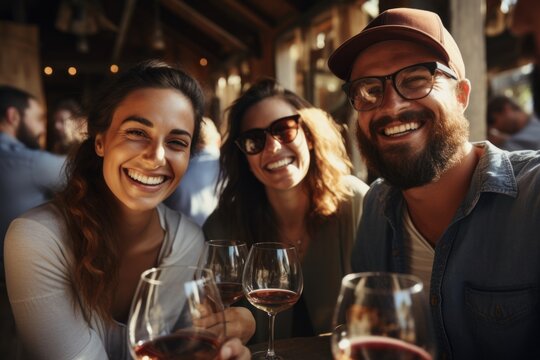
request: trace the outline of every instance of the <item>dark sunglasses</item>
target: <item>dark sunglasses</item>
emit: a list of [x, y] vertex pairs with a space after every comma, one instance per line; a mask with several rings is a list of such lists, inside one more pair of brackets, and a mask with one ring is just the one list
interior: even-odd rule
[[266, 134], [268, 134], [281, 143], [286, 144], [294, 141], [298, 133], [300, 114], [295, 114], [280, 118], [272, 122], [267, 128], [263, 129], [258, 128], [249, 130], [241, 133], [235, 141], [236, 145], [247, 155], [254, 155], [259, 153], [264, 149], [266, 142]]

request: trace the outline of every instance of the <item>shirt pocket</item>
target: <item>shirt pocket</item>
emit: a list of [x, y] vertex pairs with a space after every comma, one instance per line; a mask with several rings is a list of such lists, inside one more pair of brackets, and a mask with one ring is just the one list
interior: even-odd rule
[[471, 334], [474, 338], [474, 342], [477, 347], [474, 351], [482, 358], [498, 359], [525, 358], [533, 354], [537, 355], [540, 348], [538, 341], [540, 334], [540, 328], [538, 312], [538, 288], [534, 285], [526, 285], [486, 288], [478, 287], [468, 284], [465, 288], [465, 305], [466, 311], [465, 318]]
[[499, 326], [506, 327], [518, 322], [522, 319], [532, 314], [535, 309], [537, 301], [537, 289], [532, 286], [521, 286], [512, 288], [478, 289], [479, 288], [466, 287], [466, 305], [469, 312], [479, 320], [490, 324], [490, 326]]

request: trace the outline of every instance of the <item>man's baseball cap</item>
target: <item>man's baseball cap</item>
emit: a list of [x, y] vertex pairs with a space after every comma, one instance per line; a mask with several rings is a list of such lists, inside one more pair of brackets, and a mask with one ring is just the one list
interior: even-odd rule
[[332, 53], [328, 61], [329, 68], [335, 75], [343, 80], [348, 81], [352, 70], [352, 66], [358, 55], [370, 46], [383, 41], [392, 40], [404, 40], [413, 42], [423, 45], [442, 57], [448, 66], [455, 71], [459, 79], [465, 79], [465, 66], [459, 49], [455, 41], [443, 25], [439, 16], [435, 13], [428, 11], [409, 8], [394, 8], [383, 12], [370, 22], [362, 31], [345, 42]]

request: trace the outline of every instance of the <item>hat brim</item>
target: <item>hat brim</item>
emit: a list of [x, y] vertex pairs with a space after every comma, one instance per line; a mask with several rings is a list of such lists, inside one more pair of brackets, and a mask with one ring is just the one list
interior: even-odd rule
[[349, 39], [333, 52], [328, 61], [328, 65], [331, 71], [338, 77], [343, 80], [348, 81], [352, 70], [352, 66], [358, 55], [370, 46], [380, 42], [392, 40], [403, 40], [410, 41], [424, 45], [429, 49], [441, 56], [445, 63], [449, 63], [449, 55], [442, 45], [430, 35], [426, 33], [410, 27], [399, 25], [383, 25], [371, 29], [365, 30], [359, 34]]

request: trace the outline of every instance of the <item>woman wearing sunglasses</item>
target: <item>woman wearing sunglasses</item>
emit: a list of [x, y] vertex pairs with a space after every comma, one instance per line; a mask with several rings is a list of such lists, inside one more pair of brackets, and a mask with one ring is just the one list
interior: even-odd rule
[[[351, 167], [340, 132], [330, 116], [292, 92], [284, 89], [273, 80], [266, 79], [258, 82], [233, 103], [229, 110], [227, 136], [221, 150], [221, 192], [218, 207], [203, 226], [206, 238], [234, 238], [250, 244], [266, 241], [279, 241], [295, 245], [302, 260], [304, 287], [302, 298], [291, 311], [282, 313], [276, 320], [276, 338], [294, 336], [308, 336], [330, 331], [332, 313], [343, 276], [349, 272], [350, 253], [362, 211], [362, 199], [369, 186], [350, 174]], [[267, 332], [264, 314], [256, 311], [253, 315], [258, 316], [256, 337], [252, 341], [265, 341]]]

